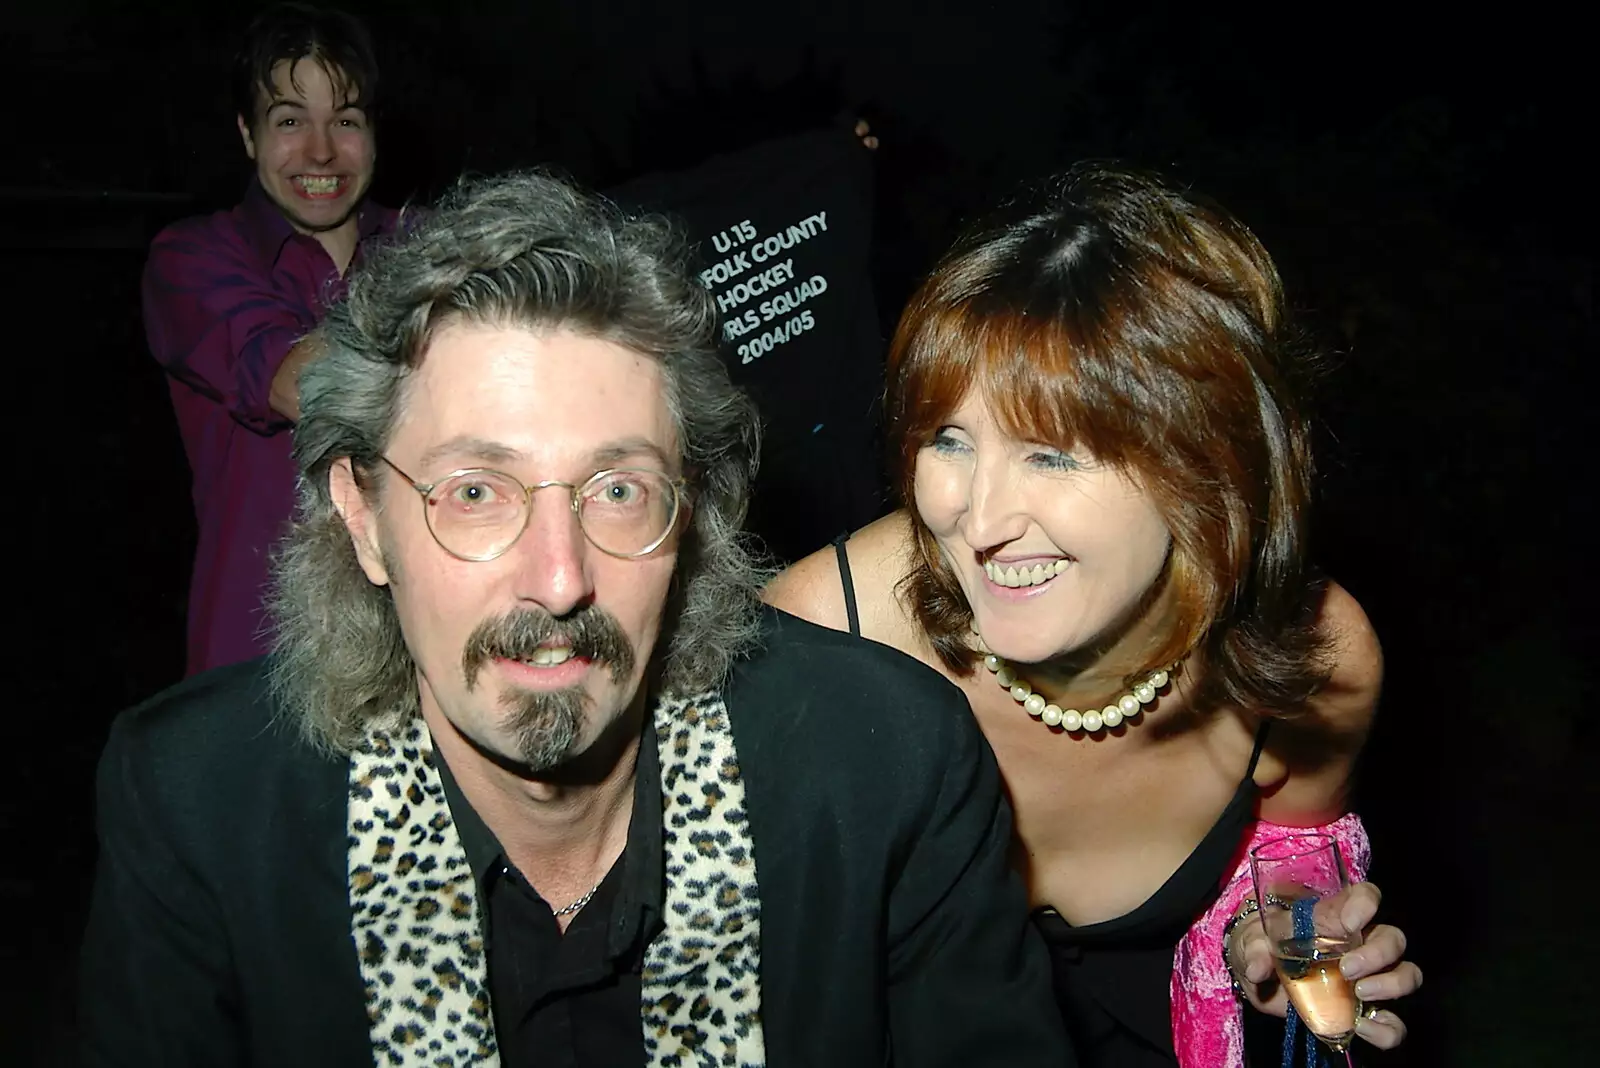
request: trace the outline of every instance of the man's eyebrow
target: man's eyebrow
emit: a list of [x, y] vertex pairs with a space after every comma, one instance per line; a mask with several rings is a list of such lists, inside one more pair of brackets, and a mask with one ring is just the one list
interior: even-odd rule
[[464, 434], [428, 448], [421, 456], [420, 463], [424, 469], [428, 469], [447, 457], [456, 457], [488, 465], [514, 463], [523, 459], [525, 454], [505, 444]]
[[[446, 460], [486, 466], [518, 464], [527, 460], [526, 454], [506, 444], [470, 435], [460, 435], [430, 447], [422, 453], [419, 463], [423, 470], [428, 470]], [[590, 453], [590, 461], [599, 469], [629, 465], [644, 460], [653, 461], [666, 473], [674, 472], [677, 460], [647, 437], [628, 437], [603, 444]]]
[[[276, 98], [267, 104], [266, 113], [270, 114], [274, 110], [281, 107], [292, 108], [296, 110], [305, 111], [309, 110], [308, 105], [301, 101], [289, 98]], [[339, 105], [334, 108], [334, 112], [356, 111], [366, 115], [366, 108], [358, 101], [350, 101]]]
[[604, 444], [591, 454], [598, 468], [621, 466], [646, 458], [656, 461], [663, 471], [671, 473], [676, 467], [676, 458], [668, 455], [658, 444], [645, 437], [631, 437]]

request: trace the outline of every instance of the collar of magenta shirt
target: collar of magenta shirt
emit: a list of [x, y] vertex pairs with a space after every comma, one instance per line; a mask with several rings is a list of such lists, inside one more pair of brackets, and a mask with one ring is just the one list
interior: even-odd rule
[[[258, 179], [252, 176], [237, 211], [243, 233], [265, 262], [274, 263], [292, 238], [299, 236], [314, 240], [296, 230], [275, 203], [267, 196]], [[376, 234], [388, 233], [396, 228], [401, 212], [373, 203], [369, 196], [363, 199], [356, 212], [359, 243]]]

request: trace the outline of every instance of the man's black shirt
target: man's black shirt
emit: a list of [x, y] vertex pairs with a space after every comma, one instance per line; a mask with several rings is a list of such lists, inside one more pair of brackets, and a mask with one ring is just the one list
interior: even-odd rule
[[446, 796], [480, 895], [492, 1005], [502, 1064], [509, 1068], [630, 1068], [644, 1065], [640, 1012], [642, 953], [659, 926], [662, 897], [662, 845], [658, 756], [651, 736], [640, 747], [627, 844], [590, 901], [574, 917], [563, 935], [553, 911], [569, 902], [546, 903], [506, 857], [498, 840], [468, 803], [443, 758], [435, 751]]

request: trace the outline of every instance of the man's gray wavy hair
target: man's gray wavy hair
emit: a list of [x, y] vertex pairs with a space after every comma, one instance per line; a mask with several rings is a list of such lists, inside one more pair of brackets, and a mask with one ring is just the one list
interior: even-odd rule
[[323, 324], [327, 353], [306, 367], [300, 378], [301, 418], [293, 436], [299, 475], [297, 516], [275, 560], [273, 688], [284, 712], [318, 746], [348, 753], [372, 726], [397, 727], [418, 710], [417, 676], [388, 589], [368, 583], [329, 492], [329, 467], [347, 456], [368, 492], [405, 401], [405, 388], [439, 328], [452, 322], [571, 331], [612, 342], [658, 360], [691, 488], [692, 518], [683, 538], [656, 676], [660, 687], [687, 694], [715, 687], [759, 637], [759, 591], [765, 578], [740, 531], [757, 463], [758, 422], [751, 402], [731, 382], [715, 350], [716, 318], [712, 296], [688, 270], [685, 244], [663, 219], [626, 214], [609, 202], [542, 173], [464, 180], [399, 241], [366, 250], [345, 297]]

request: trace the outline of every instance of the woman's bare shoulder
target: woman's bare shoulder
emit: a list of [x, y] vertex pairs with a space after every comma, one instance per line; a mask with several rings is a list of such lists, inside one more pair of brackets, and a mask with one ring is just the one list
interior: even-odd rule
[[1319, 610], [1318, 623], [1329, 642], [1330, 675], [1326, 684], [1308, 701], [1308, 717], [1288, 720], [1274, 731], [1258, 769], [1257, 782], [1269, 788], [1261, 809], [1264, 818], [1289, 825], [1312, 826], [1335, 818], [1348, 809], [1350, 779], [1356, 760], [1371, 731], [1383, 679], [1383, 654], [1375, 631], [1358, 601], [1343, 587], [1329, 581]]
[[1342, 586], [1331, 581], [1327, 585], [1319, 615], [1319, 625], [1330, 641], [1331, 674], [1326, 685], [1313, 700], [1318, 718], [1339, 732], [1364, 736], [1370, 727], [1381, 691], [1384, 667], [1382, 648], [1375, 630], [1359, 602]]
[[[902, 645], [908, 620], [896, 594], [900, 582], [910, 570], [911, 525], [903, 511], [896, 511], [853, 533], [844, 545], [864, 637], [894, 645]], [[776, 607], [814, 623], [838, 630], [849, 629], [844, 589], [835, 546], [829, 545], [796, 562], [776, 576], [765, 589], [764, 600]]]

